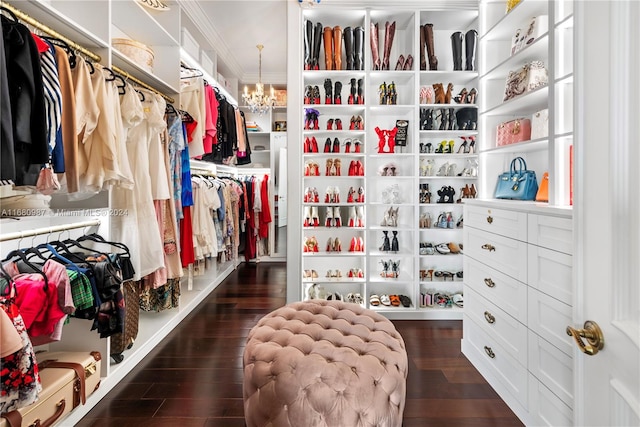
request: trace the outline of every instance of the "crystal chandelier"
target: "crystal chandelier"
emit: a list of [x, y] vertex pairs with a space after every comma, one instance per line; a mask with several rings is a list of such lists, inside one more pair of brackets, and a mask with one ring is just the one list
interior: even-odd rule
[[254, 91], [249, 94], [247, 86], [245, 86], [242, 98], [251, 112], [261, 115], [267, 112], [275, 104], [276, 100], [273, 87], [270, 90], [270, 95], [267, 96], [264, 91], [264, 86], [261, 79], [261, 53], [264, 46], [258, 43], [257, 47], [259, 51], [259, 80]]

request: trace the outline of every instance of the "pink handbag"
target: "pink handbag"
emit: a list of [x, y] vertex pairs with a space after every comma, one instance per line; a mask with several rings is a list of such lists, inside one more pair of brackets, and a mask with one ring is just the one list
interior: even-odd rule
[[496, 131], [496, 146], [502, 146], [530, 140], [531, 138], [531, 123], [530, 119], [523, 118], [520, 118], [505, 122], [498, 125]]

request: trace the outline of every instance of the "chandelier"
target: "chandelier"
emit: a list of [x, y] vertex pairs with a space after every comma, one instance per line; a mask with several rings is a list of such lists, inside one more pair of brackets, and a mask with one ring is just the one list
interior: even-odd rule
[[270, 95], [267, 96], [264, 91], [264, 86], [261, 79], [261, 53], [264, 46], [258, 43], [257, 47], [259, 51], [259, 78], [254, 91], [249, 94], [247, 86], [245, 86], [242, 98], [248, 107], [250, 112], [261, 115], [267, 112], [275, 104], [276, 100], [273, 87], [270, 90]]

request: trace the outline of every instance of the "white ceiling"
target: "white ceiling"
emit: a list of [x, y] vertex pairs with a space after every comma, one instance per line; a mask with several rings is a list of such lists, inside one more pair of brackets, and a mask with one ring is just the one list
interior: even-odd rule
[[218, 71], [226, 77], [237, 77], [241, 84], [258, 82], [259, 52], [256, 45], [263, 44], [262, 59], [262, 80], [264, 84], [286, 85], [287, 37], [287, 0], [187, 0], [180, 3], [195, 22], [209, 43], [215, 47], [218, 63]]

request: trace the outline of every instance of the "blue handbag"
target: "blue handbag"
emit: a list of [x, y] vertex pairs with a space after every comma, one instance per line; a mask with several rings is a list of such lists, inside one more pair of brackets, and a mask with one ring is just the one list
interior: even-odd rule
[[527, 166], [525, 160], [521, 157], [517, 157], [511, 161], [510, 170], [499, 175], [495, 191], [495, 198], [500, 199], [529, 200], [534, 200], [538, 189], [538, 185], [535, 171], [527, 170]]

